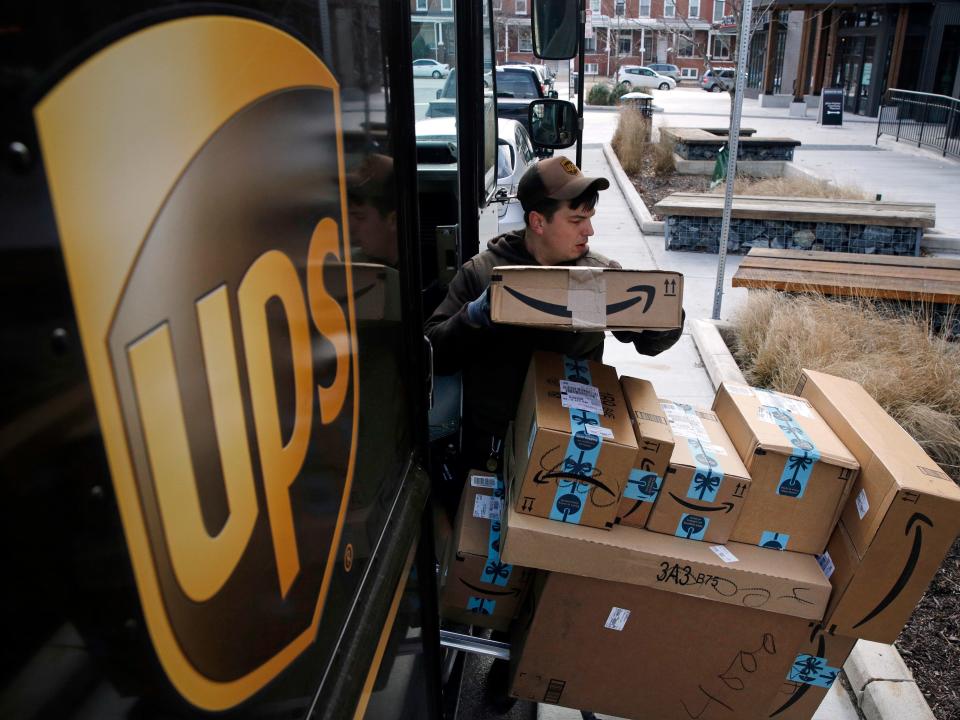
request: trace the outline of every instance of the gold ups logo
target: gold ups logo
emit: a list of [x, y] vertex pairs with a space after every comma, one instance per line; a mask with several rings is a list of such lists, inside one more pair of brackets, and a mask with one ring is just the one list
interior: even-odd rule
[[[210, 16], [166, 22], [123, 39], [81, 64], [38, 104], [35, 113], [76, 312], [130, 554], [151, 639], [168, 676], [183, 696], [203, 709], [233, 708], [276, 676], [313, 643], [334, 565], [354, 465], [358, 382], [345, 205], [338, 85], [332, 75], [306, 47], [278, 30], [249, 20]], [[327, 287], [347, 287], [346, 301], [337, 301]]]

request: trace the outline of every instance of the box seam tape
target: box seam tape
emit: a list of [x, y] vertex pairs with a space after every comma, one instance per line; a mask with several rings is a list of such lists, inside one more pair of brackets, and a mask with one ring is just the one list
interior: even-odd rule
[[602, 268], [580, 267], [571, 267], [568, 273], [567, 307], [571, 312], [571, 319], [573, 327], [592, 328], [605, 328], [606, 322], [606, 284]]

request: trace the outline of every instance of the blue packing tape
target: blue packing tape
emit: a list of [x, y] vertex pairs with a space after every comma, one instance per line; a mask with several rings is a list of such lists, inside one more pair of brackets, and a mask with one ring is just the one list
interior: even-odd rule
[[704, 538], [706, 529], [710, 522], [709, 518], [698, 515], [683, 513], [674, 536], [695, 540], [703, 540]]
[[769, 406], [763, 406], [770, 412], [773, 419], [791, 444], [793, 449], [786, 461], [777, 488], [777, 495], [802, 499], [815, 465], [821, 456], [815, 444], [788, 410]]
[[634, 468], [629, 473], [627, 485], [624, 491], [624, 497], [630, 499], [643, 501], [651, 503], [655, 501], [663, 482], [663, 478], [654, 473]]
[[839, 673], [839, 668], [827, 666], [827, 658], [800, 653], [796, 658], [787, 676], [788, 681], [829, 689]]
[[496, 601], [478, 597], [470, 596], [468, 599], [467, 610], [475, 614], [488, 615], [492, 615], [495, 611]]
[[687, 494], [688, 498], [709, 502], [715, 502], [724, 477], [719, 461], [709, 448], [698, 439], [688, 437], [687, 442], [695, 462], [695, 470]]
[[[502, 520], [498, 517], [490, 520], [490, 527], [487, 554], [487, 560], [480, 578], [482, 582], [493, 584], [499, 586], [507, 586], [512, 570], [512, 566], [503, 562], [500, 555]], [[498, 498], [502, 506], [505, 501], [505, 486], [501, 474], [496, 474], [497, 483], [492, 496]]]
[[786, 550], [790, 535], [785, 533], [780, 533], [772, 531], [764, 531], [758, 544], [761, 547], [779, 550]]
[[[569, 408], [571, 434], [562, 466], [562, 472], [569, 475], [584, 477], [592, 477], [602, 445], [602, 437], [587, 432], [587, 426], [600, 426], [599, 417], [596, 413], [581, 409]], [[580, 482], [573, 478], [560, 478], [550, 514], [550, 519], [579, 524], [591, 487], [589, 482]], [[587, 361], [564, 357], [563, 361], [565, 380], [589, 385], [592, 381]]]

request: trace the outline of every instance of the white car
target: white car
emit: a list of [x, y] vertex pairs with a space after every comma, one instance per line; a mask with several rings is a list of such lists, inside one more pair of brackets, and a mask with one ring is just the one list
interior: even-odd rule
[[622, 84], [630, 88], [648, 88], [664, 90], [670, 90], [676, 88], [676, 82], [673, 78], [659, 74], [647, 67], [641, 66], [622, 66], [617, 74], [617, 83]]
[[[509, 200], [501, 204], [498, 213], [500, 233], [524, 229], [523, 210], [515, 196], [520, 179], [529, 167], [538, 161], [528, 132], [521, 122], [500, 118], [498, 123], [497, 168], [497, 190], [505, 193]], [[438, 117], [421, 120], [416, 123], [418, 166], [421, 170], [427, 170], [431, 164], [439, 166], [456, 162], [456, 126], [454, 117]]]
[[421, 58], [413, 61], [413, 77], [431, 77], [438, 79], [447, 77], [450, 71], [450, 65], [439, 63], [437, 60]]

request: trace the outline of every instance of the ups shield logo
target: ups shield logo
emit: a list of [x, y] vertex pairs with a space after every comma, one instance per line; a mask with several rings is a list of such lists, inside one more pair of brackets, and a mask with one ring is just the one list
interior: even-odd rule
[[[155, 26], [117, 42], [76, 68], [38, 104], [35, 113], [78, 321], [127, 541], [151, 638], [167, 674], [182, 695], [202, 709], [233, 708], [283, 671], [314, 639], [327, 592], [352, 476], [356, 442], [358, 378], [346, 220], [339, 96], [336, 80], [306, 46], [272, 27], [235, 17], [192, 17]], [[327, 287], [348, 288], [345, 299], [337, 300]]]

